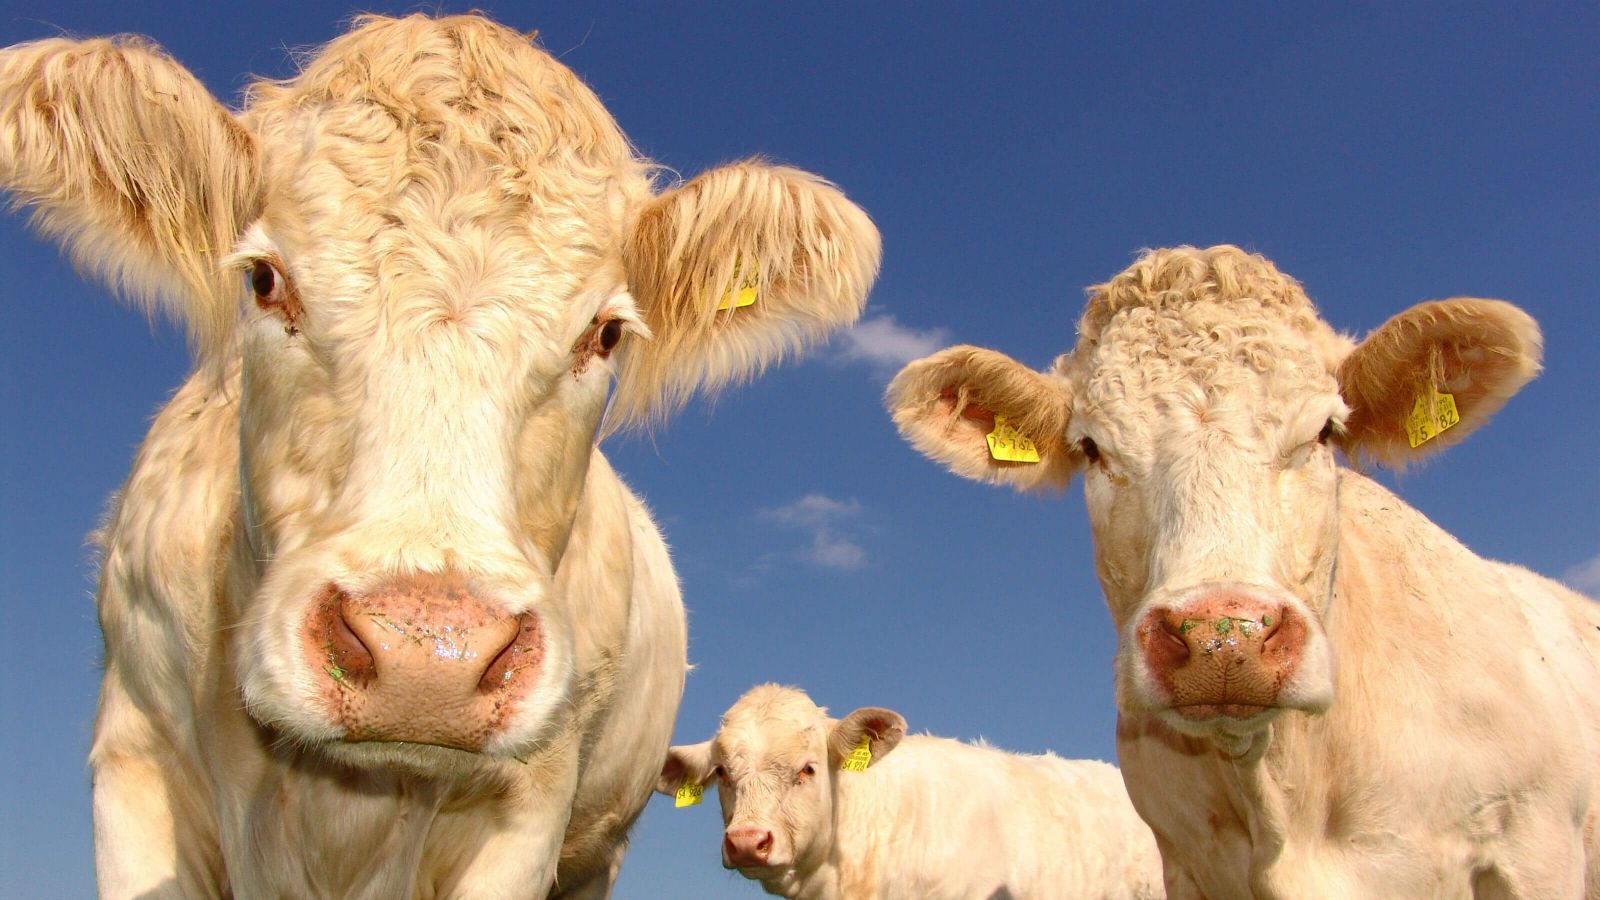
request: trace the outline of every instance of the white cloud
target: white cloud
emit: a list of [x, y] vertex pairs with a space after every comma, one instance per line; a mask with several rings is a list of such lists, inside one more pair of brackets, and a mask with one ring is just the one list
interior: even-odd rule
[[843, 333], [836, 356], [841, 362], [864, 362], [875, 367], [892, 370], [939, 350], [948, 343], [948, 331], [942, 328], [919, 330], [898, 324], [892, 315], [880, 314], [857, 324]]
[[761, 517], [794, 529], [810, 532], [811, 545], [791, 556], [821, 567], [849, 570], [858, 569], [866, 564], [866, 551], [848, 534], [844, 533], [839, 526], [842, 521], [860, 516], [862, 506], [856, 499], [841, 500], [818, 494], [809, 494], [781, 507], [760, 510]]
[[820, 526], [837, 519], [859, 514], [861, 508], [859, 502], [853, 499], [846, 501], [837, 500], [820, 494], [810, 494], [782, 507], [761, 510], [762, 516], [784, 524], [799, 526]]
[[806, 557], [810, 562], [823, 567], [850, 570], [860, 569], [866, 564], [866, 554], [861, 546], [848, 539], [837, 536], [826, 529], [819, 528], [814, 534], [813, 545]]
[[1584, 562], [1567, 569], [1561, 576], [1561, 580], [1574, 589], [1591, 597], [1600, 598], [1600, 553]]

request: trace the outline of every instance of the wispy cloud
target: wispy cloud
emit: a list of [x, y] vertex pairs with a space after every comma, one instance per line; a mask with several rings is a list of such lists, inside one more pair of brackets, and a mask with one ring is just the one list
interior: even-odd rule
[[1561, 580], [1574, 589], [1591, 597], [1600, 598], [1600, 553], [1584, 562], [1567, 569], [1561, 576]]
[[864, 362], [876, 368], [892, 372], [905, 364], [939, 350], [948, 343], [948, 331], [942, 328], [921, 330], [901, 325], [891, 314], [878, 314], [857, 324], [843, 333], [838, 343], [835, 359], [840, 362]]
[[841, 500], [813, 493], [780, 507], [760, 510], [760, 517], [791, 528], [808, 532], [811, 538], [810, 546], [796, 551], [793, 557], [817, 566], [846, 570], [858, 569], [866, 565], [866, 552], [848, 532], [850, 527], [844, 524], [858, 517], [863, 509], [856, 499]]

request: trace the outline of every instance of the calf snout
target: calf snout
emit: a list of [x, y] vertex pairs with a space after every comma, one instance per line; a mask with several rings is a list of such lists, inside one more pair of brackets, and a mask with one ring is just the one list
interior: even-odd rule
[[475, 592], [464, 578], [446, 574], [397, 577], [359, 594], [328, 583], [313, 604], [307, 627], [308, 652], [317, 677], [325, 679], [322, 694], [349, 741], [398, 741], [436, 745], [474, 751], [482, 750], [536, 680], [545, 649], [538, 617], [529, 612], [514, 616]]
[[1190, 719], [1208, 719], [1220, 716], [1247, 718], [1279, 705], [1280, 694], [1298, 666], [1307, 638], [1307, 621], [1292, 605], [1270, 602], [1238, 592], [1220, 591], [1207, 593], [1180, 605], [1154, 607], [1137, 624], [1137, 641], [1148, 673], [1165, 694], [1171, 709]]
[[769, 829], [746, 825], [727, 828], [723, 845], [724, 866], [730, 868], [758, 867], [771, 865], [770, 861], [774, 840], [773, 833]]

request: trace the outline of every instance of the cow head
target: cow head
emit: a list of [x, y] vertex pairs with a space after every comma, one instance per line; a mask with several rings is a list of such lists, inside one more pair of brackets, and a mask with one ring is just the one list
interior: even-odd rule
[[[1152, 251], [1108, 283], [1092, 288], [1076, 347], [1041, 374], [991, 350], [956, 346], [907, 365], [890, 386], [887, 400], [902, 434], [918, 449], [962, 476], [1029, 489], [1060, 487], [1082, 471], [1099, 576], [1120, 640], [1116, 661], [1117, 703], [1127, 713], [1153, 713], [1192, 735], [1241, 738], [1260, 730], [1284, 709], [1320, 712], [1332, 701], [1331, 650], [1323, 631], [1339, 544], [1339, 475], [1333, 449], [1395, 465], [1456, 442], [1496, 410], [1537, 371], [1541, 337], [1530, 317], [1503, 301], [1460, 299], [1424, 303], [1400, 314], [1356, 345], [1322, 322], [1298, 283], [1258, 256], [1221, 246]], [[1407, 422], [1417, 415], [1460, 419], [1432, 439], [1414, 446]], [[1003, 452], [1019, 446], [1019, 436], [1031, 442], [1031, 452]]]
[[698, 744], [671, 747], [656, 789], [670, 796], [686, 783], [704, 785], [715, 779], [725, 828], [722, 850], [724, 866], [759, 880], [783, 880], [796, 870], [810, 871], [827, 858], [834, 841], [834, 794], [838, 780], [857, 777], [857, 772], [840, 770], [853, 751], [864, 742], [871, 753], [870, 766], [896, 747], [907, 729], [904, 718], [890, 710], [873, 707], [859, 709], [836, 721], [800, 690], [768, 684], [751, 689], [727, 711], [714, 738]]
[[309, 61], [292, 81], [256, 83], [241, 114], [231, 115], [173, 60], [137, 40], [43, 41], [8, 49], [0, 59], [0, 185], [37, 209], [36, 222], [114, 284], [173, 312], [189, 324], [202, 362], [238, 400], [240, 459], [235, 561], [229, 573], [231, 651], [247, 708], [261, 722], [357, 764], [388, 758], [396, 745], [423, 765], [461, 750], [520, 757], [570, 714], [579, 598], [561, 597], [557, 582], [613, 382], [612, 428], [655, 420], [699, 389], [713, 390], [858, 317], [880, 253], [871, 221], [831, 185], [797, 170], [751, 162], [722, 167], [662, 194], [600, 101], [567, 69], [516, 33], [473, 16], [440, 19], [368, 17]]

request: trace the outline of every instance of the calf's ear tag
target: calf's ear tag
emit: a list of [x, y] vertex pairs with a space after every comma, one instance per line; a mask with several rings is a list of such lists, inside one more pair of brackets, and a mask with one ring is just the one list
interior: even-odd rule
[[992, 459], [1000, 461], [1031, 463], [1040, 463], [1040, 457], [1035, 444], [1014, 427], [1008, 424], [1004, 416], [995, 415], [995, 429], [985, 436]]
[[691, 782], [684, 782], [676, 791], [674, 795], [674, 804], [675, 808], [697, 805], [702, 802], [705, 786]]
[[1461, 420], [1452, 394], [1442, 393], [1430, 382], [1415, 402], [1405, 421], [1405, 425], [1410, 446], [1416, 448], [1457, 424]]
[[748, 275], [742, 279], [739, 278], [743, 260], [736, 262], [734, 278], [738, 285], [737, 291], [730, 289], [723, 294], [717, 307], [718, 311], [752, 306], [758, 298], [759, 268], [753, 264]]
[[872, 755], [870, 748], [870, 739], [868, 735], [863, 734], [858, 744], [851, 750], [841, 767], [841, 771], [860, 772], [865, 771], [871, 763]]

